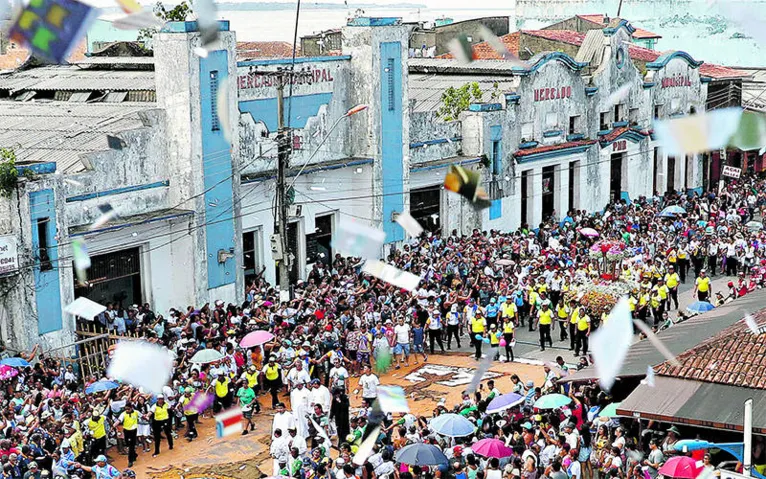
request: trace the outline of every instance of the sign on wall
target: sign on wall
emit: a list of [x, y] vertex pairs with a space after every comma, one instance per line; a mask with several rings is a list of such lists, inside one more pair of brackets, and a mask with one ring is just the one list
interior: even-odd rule
[[613, 152], [622, 152], [627, 150], [627, 140], [618, 140], [613, 143]]
[[0, 274], [4, 274], [16, 271], [18, 267], [17, 241], [15, 236], [0, 236]]
[[739, 179], [741, 175], [741, 168], [737, 168], [729, 165], [723, 167], [722, 174], [724, 176], [736, 179]]
[[691, 86], [691, 82], [688, 75], [677, 74], [670, 77], [664, 78], [661, 81], [661, 88], [680, 87], [684, 87]]
[[539, 88], [534, 90], [534, 101], [536, 102], [540, 101], [555, 100], [570, 98], [572, 95], [572, 86], [561, 86], [563, 87], [543, 88]]

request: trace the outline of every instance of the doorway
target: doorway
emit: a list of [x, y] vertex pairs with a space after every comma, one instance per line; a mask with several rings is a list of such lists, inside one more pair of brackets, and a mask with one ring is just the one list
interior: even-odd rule
[[255, 230], [243, 233], [243, 263], [245, 282], [246, 285], [250, 284], [261, 272], [262, 267], [261, 254], [261, 228]]
[[667, 181], [666, 192], [671, 193], [675, 192], [675, 179], [676, 161], [675, 157], [669, 156], [667, 158]]
[[555, 197], [554, 193], [555, 187], [555, 166], [547, 166], [542, 169], [542, 217], [544, 221], [553, 214], [555, 207]]
[[441, 194], [440, 187], [435, 186], [421, 188], [410, 191], [410, 213], [413, 218], [417, 220], [425, 231], [434, 232], [441, 228], [440, 213], [440, 204]]
[[622, 171], [624, 154], [619, 153], [611, 155], [610, 174], [610, 201], [617, 202], [620, 200], [622, 191]]
[[521, 178], [521, 225], [528, 224], [529, 187], [529, 175], [531, 170], [522, 171]]
[[119, 304], [126, 308], [134, 304], [142, 304], [143, 300], [142, 291], [142, 282], [140, 258], [140, 247], [136, 247], [104, 254], [91, 256], [91, 266], [88, 272], [88, 281], [84, 284], [79, 284], [75, 275], [75, 297], [85, 297], [103, 305], [108, 303]]
[[315, 233], [306, 235], [306, 259], [308, 264], [320, 262], [327, 266], [331, 265], [333, 256], [331, 245], [334, 214], [315, 217]]

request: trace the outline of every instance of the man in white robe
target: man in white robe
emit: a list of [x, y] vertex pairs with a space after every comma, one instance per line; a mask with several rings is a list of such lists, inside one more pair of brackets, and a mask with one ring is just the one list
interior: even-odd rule
[[274, 439], [274, 432], [276, 429], [280, 429], [285, 437], [287, 432], [290, 428], [296, 428], [296, 422], [295, 417], [292, 412], [286, 411], [284, 403], [278, 403], [277, 405], [276, 412], [273, 418], [272, 431], [272, 442]]
[[270, 448], [270, 454], [273, 459], [273, 475], [280, 475], [280, 468], [279, 464], [282, 463], [287, 464], [290, 456], [288, 436], [284, 433], [282, 429], [278, 428], [272, 431], [272, 442]]
[[290, 448], [296, 448], [298, 451], [300, 456], [302, 457], [306, 455], [308, 447], [304, 436], [297, 435], [297, 428], [293, 428], [288, 431], [289, 433], [288, 440], [292, 442], [290, 442]]
[[309, 406], [310, 393], [303, 382], [298, 382], [290, 394], [291, 406], [297, 428], [298, 435], [305, 437], [308, 433], [308, 424], [307, 415], [311, 413], [310, 404]]
[[332, 400], [332, 396], [329, 389], [326, 386], [322, 385], [319, 379], [314, 379], [311, 383], [310, 405], [312, 409], [315, 404], [321, 405], [324, 412], [329, 414]]

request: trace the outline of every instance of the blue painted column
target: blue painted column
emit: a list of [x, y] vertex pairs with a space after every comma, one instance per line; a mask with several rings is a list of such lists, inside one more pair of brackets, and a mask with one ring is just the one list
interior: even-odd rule
[[51, 188], [29, 193], [32, 246], [34, 261], [35, 296], [38, 320], [38, 331], [40, 335], [63, 329], [59, 269], [63, 265], [58, 262], [58, 243], [56, 237], [56, 217], [54, 192]]
[[[491, 172], [495, 181], [499, 182], [503, 181], [502, 141], [502, 125], [494, 125], [490, 127], [491, 155]], [[502, 217], [502, 198], [492, 200], [489, 211], [489, 219], [492, 220]]]
[[392, 213], [404, 211], [403, 174], [403, 130], [402, 79], [401, 42], [384, 42], [380, 44], [381, 114], [382, 191], [383, 229], [386, 234], [386, 243], [404, 241], [404, 231], [396, 222], [392, 221]]
[[225, 139], [217, 110], [217, 97], [219, 85], [224, 89], [228, 80], [228, 52], [223, 50], [209, 52], [207, 58], [200, 58], [200, 98], [201, 108], [202, 168], [204, 180], [205, 222], [208, 283], [209, 289], [235, 283], [236, 279], [236, 263], [233, 257], [228, 259], [223, 263], [218, 262], [218, 250], [234, 253], [235, 244], [235, 230], [233, 200], [233, 174], [230, 143]]

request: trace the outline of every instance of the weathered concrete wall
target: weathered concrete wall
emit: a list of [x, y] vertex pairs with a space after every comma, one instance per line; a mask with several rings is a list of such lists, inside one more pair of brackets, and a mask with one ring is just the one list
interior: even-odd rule
[[[413, 167], [421, 163], [460, 155], [462, 151], [462, 143], [460, 139], [462, 134], [462, 128], [459, 121], [446, 122], [438, 118], [436, 112], [410, 112], [411, 125], [410, 146], [409, 150], [410, 162]], [[432, 143], [435, 141], [444, 141], [440, 143]]]

